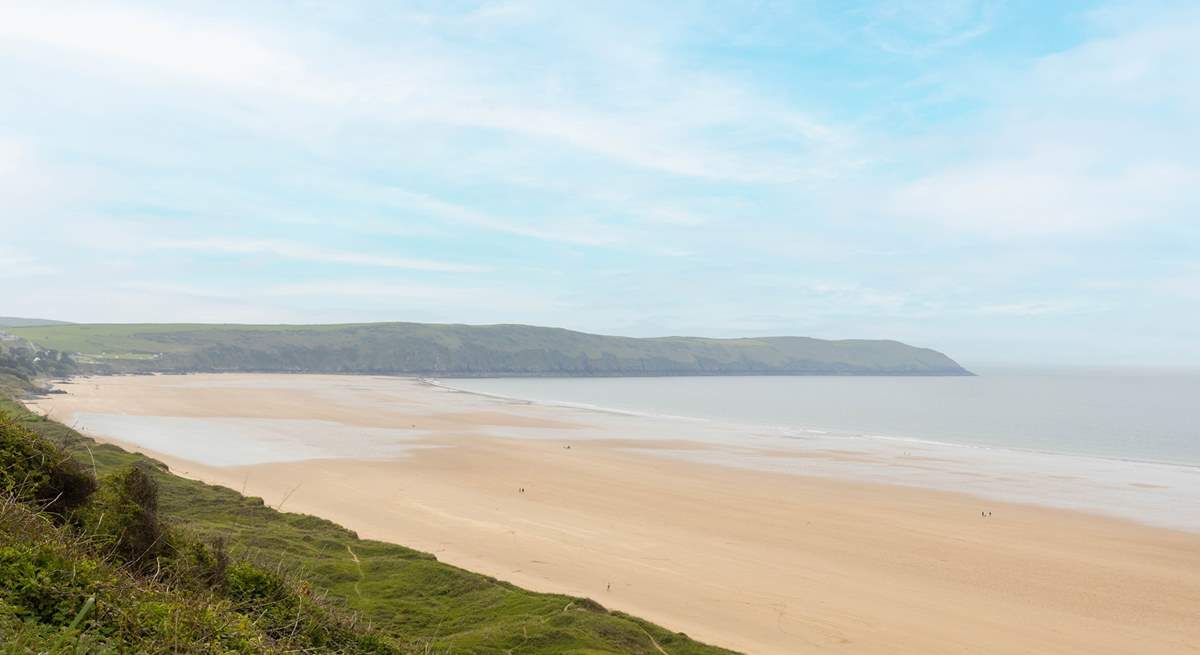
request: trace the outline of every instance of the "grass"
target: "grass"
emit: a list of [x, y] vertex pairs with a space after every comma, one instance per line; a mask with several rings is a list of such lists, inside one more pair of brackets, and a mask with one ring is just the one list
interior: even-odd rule
[[[230, 559], [223, 541], [202, 539], [180, 526], [163, 522], [158, 515], [157, 467], [150, 461], [135, 461], [95, 478], [76, 475], [78, 465], [71, 455], [30, 429], [28, 416], [0, 413], [0, 487], [7, 492], [0, 495], [0, 653], [236, 653], [240, 654], [341, 653], [348, 655], [399, 655], [404, 652], [390, 636], [370, 628], [336, 602], [314, 595], [307, 582], [242, 558]], [[68, 505], [42, 501], [37, 490], [65, 466], [74, 474], [65, 480], [64, 491], [76, 500]]]
[[231, 332], [256, 333], [300, 332], [305, 333], [335, 332], [347, 328], [363, 327], [369, 324], [304, 325], [180, 324], [70, 324], [5, 327], [4, 331], [26, 338], [44, 348], [96, 356], [106, 352], [128, 355], [187, 351], [193, 347], [187, 342], [176, 342], [171, 338], [179, 335], [227, 333]]
[[76, 357], [77, 363], [86, 364], [98, 363], [106, 360], [140, 360], [145, 361], [157, 359], [158, 353], [120, 353], [102, 352], [100, 353], [87, 354]]
[[641, 375], [820, 374], [960, 375], [968, 373], [943, 354], [891, 341], [869, 340], [830, 341], [795, 337], [720, 339], [685, 337], [637, 338], [597, 335], [560, 329], [521, 325], [466, 325], [403, 323], [329, 325], [83, 324], [5, 328], [42, 348], [71, 353], [84, 365], [101, 372], [178, 371], [243, 371], [397, 373], [425, 375]]
[[[136, 465], [147, 471], [157, 488], [157, 511], [173, 528], [185, 531], [200, 544], [223, 540], [234, 560], [253, 563], [259, 570], [280, 571], [334, 600], [398, 643], [401, 652], [415, 654], [439, 653], [600, 655], [605, 654], [654, 655], [714, 655], [730, 653], [619, 612], [608, 611], [592, 600], [531, 592], [502, 581], [438, 562], [434, 556], [393, 544], [361, 539], [341, 526], [313, 516], [275, 511], [258, 498], [243, 496], [233, 490], [182, 478], [145, 456], [95, 442], [64, 425], [32, 414], [11, 399], [0, 397], [0, 412], [7, 412], [23, 426], [71, 453], [81, 465], [103, 478]], [[0, 390], [17, 393], [23, 385], [0, 378]]]

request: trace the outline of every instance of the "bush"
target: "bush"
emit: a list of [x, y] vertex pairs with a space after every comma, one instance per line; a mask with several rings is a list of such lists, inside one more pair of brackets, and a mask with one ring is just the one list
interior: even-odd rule
[[5, 413], [0, 413], [0, 494], [25, 502], [35, 503], [48, 512], [60, 515], [85, 503], [96, 488], [96, 482], [69, 454], [40, 437]]
[[176, 537], [172, 539], [175, 551], [169, 574], [171, 581], [175, 584], [197, 590], [211, 590], [221, 595], [226, 595], [228, 591], [228, 579], [229, 557], [224, 538], [217, 538], [208, 543], [195, 539], [187, 540]]
[[63, 549], [47, 544], [20, 544], [0, 547], [0, 578], [3, 582], [3, 598], [13, 615], [21, 619], [46, 624], [65, 626], [71, 622], [85, 602], [89, 592], [102, 582], [98, 565], [94, 562], [80, 560], [67, 555]]
[[90, 655], [116, 655], [119, 651], [105, 637], [95, 634], [87, 634], [78, 629], [37, 623], [21, 619], [16, 615], [14, 607], [0, 601], [0, 655], [79, 655], [83, 653]]
[[131, 465], [103, 477], [98, 490], [86, 508], [80, 513], [86, 533], [93, 538], [102, 552], [109, 553], [136, 570], [146, 570], [160, 567], [159, 557], [169, 552], [170, 545], [167, 531], [158, 518], [158, 488], [153, 478], [140, 465]]
[[227, 583], [228, 597], [233, 601], [235, 609], [256, 616], [256, 626], [286, 650], [298, 650], [304, 652], [335, 652], [349, 654], [389, 654], [397, 652], [390, 642], [371, 631], [355, 627], [353, 622], [336, 610], [317, 601], [313, 596], [307, 583], [293, 581], [278, 573], [273, 573], [245, 562], [229, 565]]
[[248, 616], [233, 611], [231, 604], [220, 596], [177, 589], [117, 567], [92, 553], [90, 542], [78, 540], [71, 525], [51, 526], [25, 505], [0, 502], [0, 655], [107, 653], [279, 653]]

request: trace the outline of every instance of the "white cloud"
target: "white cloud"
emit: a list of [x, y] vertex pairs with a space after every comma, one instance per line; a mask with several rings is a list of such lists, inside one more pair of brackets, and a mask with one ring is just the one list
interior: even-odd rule
[[7, 138], [0, 134], [0, 227], [9, 228], [8, 237], [12, 236], [11, 230], [29, 223], [36, 213], [69, 194], [67, 189], [57, 189], [57, 194], [51, 194], [51, 190], [56, 188], [44, 162], [38, 159], [23, 140]]
[[122, 63], [174, 75], [183, 75], [222, 84], [263, 87], [277, 90], [286, 86], [293, 92], [302, 88], [306, 64], [300, 57], [265, 45], [261, 34], [228, 25], [216, 25], [199, 20], [179, 21], [157, 13], [90, 4], [73, 4], [68, 7], [54, 6], [50, 3], [7, 3], [0, 7], [0, 38], [15, 42], [26, 41], [78, 53], [94, 64], [97, 58], [110, 58]]
[[0, 139], [0, 180], [15, 174], [22, 168], [24, 157], [23, 149], [19, 147], [17, 143], [10, 141]]
[[264, 302], [262, 298], [247, 299], [243, 294], [222, 295], [175, 285], [115, 285], [106, 279], [104, 284], [92, 285], [88, 279], [72, 279], [68, 281], [40, 286], [37, 294], [20, 295], [5, 305], [5, 310], [13, 315], [85, 322], [234, 322], [257, 323], [304, 322], [313, 320], [312, 315], [298, 312], [291, 308]]
[[382, 197], [396, 206], [434, 215], [450, 222], [482, 228], [487, 230], [544, 240], [582, 245], [610, 245], [619, 241], [615, 230], [601, 225], [569, 224], [546, 227], [527, 225], [519, 223], [428, 195], [390, 186], [382, 191]]
[[[1181, 100], [1191, 104], [1200, 101], [1200, 90], [1195, 83], [1200, 75], [1195, 65], [1200, 49], [1200, 8], [1193, 4], [1165, 12], [1147, 12], [1140, 3], [1133, 3], [1131, 13], [1122, 13], [1119, 20], [1112, 11], [1093, 13], [1093, 22], [1101, 29], [1109, 31], [1109, 35], [1087, 41], [1075, 48], [1048, 56], [1039, 61], [1033, 72], [1041, 90], [1052, 97], [1072, 100], [1103, 99], [1118, 107], [1152, 108], [1155, 103]], [[1102, 115], [1111, 109], [1108, 104], [1091, 108]]]
[[951, 227], [981, 232], [998, 237], [1043, 235], [1099, 231], [1119, 224], [1176, 215], [1181, 203], [1200, 186], [1200, 171], [1169, 162], [1127, 162], [1114, 164], [1068, 152], [1034, 151], [1009, 159], [993, 159], [969, 163], [923, 178], [900, 189], [891, 199], [895, 211], [913, 217], [934, 220]]
[[375, 281], [341, 280], [336, 282], [312, 282], [274, 285], [264, 288], [261, 293], [268, 296], [292, 297], [297, 296], [356, 296], [391, 302], [398, 299], [411, 300], [461, 300], [463, 294], [476, 297], [480, 289], [449, 288], [435, 285], [388, 283]]
[[[638, 332], [798, 333], [962, 336], [981, 326], [1089, 322], [1099, 307], [1194, 333], [1194, 319], [1195, 273], [1167, 276], [1196, 235], [1179, 225], [1198, 215], [1200, 90], [1195, 13], [1132, 7], [1126, 19], [1106, 19], [1102, 37], [1034, 62], [1013, 60], [1042, 38], [993, 50], [1011, 31], [955, 51], [993, 28], [1008, 30], [1024, 9], [993, 23], [992, 2], [881, 0], [878, 10], [793, 11], [622, 7], [519, 0], [486, 4], [471, 13], [429, 5], [413, 10], [330, 2], [317, 14], [227, 5], [0, 2], [0, 75], [19, 91], [2, 111], [22, 137], [0, 141], [1, 274], [59, 273], [20, 284], [37, 290], [12, 302], [36, 316], [72, 309], [81, 320], [508, 320]], [[837, 26], [820, 44], [797, 46], [796, 21]], [[490, 269], [463, 252], [482, 245], [514, 252], [481, 256]], [[1083, 288], [1082, 280], [1127, 279], [1120, 289]], [[219, 288], [232, 262], [247, 288]], [[808, 111], [813, 105], [841, 108], [838, 122]], [[143, 242], [158, 250], [138, 257]]]
[[[333, 110], [343, 118], [360, 117], [398, 125], [440, 124], [458, 128], [493, 130], [568, 147], [626, 165], [684, 176], [747, 182], [787, 183], [809, 178], [820, 179], [860, 166], [862, 157], [850, 153], [855, 141], [848, 131], [755, 92], [731, 79], [675, 66], [655, 51], [641, 52], [631, 61], [615, 55], [609, 60], [589, 63], [607, 72], [598, 90], [564, 83], [573, 71], [552, 69], [526, 79], [512, 80], [505, 63], [433, 40], [401, 50], [376, 51], [354, 44], [311, 38], [295, 44], [267, 29], [171, 13], [74, 4], [68, 9], [40, 3], [0, 6], [0, 42], [35, 44], [74, 55], [73, 64], [89, 71], [103, 70], [107, 62], [119, 72], [134, 68], [130, 79], [145, 83], [143, 72], [159, 73], [154, 84], [204, 83], [267, 104], [276, 124], [306, 110], [323, 119]], [[616, 101], [601, 107], [590, 101], [597, 91]]]
[[1025, 317], [1033, 317], [1072, 314], [1082, 314], [1103, 311], [1103, 308], [1090, 303], [1073, 300], [1043, 300], [983, 305], [974, 309], [973, 313], [984, 316]]
[[482, 306], [494, 307], [503, 306], [509, 311], [532, 308], [544, 309], [550, 304], [535, 294], [528, 295], [516, 294], [510, 289], [500, 286], [468, 285], [434, 285], [411, 282], [346, 279], [334, 282], [321, 281], [271, 285], [249, 293], [266, 297], [289, 298], [354, 297], [371, 303], [392, 306], [398, 301], [407, 302], [426, 303], [431, 307], [441, 306], [448, 311], [460, 311], [466, 308]]
[[23, 182], [20, 178], [24, 177], [28, 164], [23, 148], [19, 147], [17, 143], [0, 139], [0, 202], [10, 208], [18, 196], [26, 193]]
[[284, 302], [296, 307], [309, 307], [315, 310], [333, 311], [334, 320], [345, 320], [356, 316], [374, 320], [421, 320], [437, 322], [513, 322], [551, 324], [559, 322], [565, 306], [556, 300], [557, 294], [548, 288], [534, 288], [529, 284], [510, 285], [489, 283], [458, 285], [426, 284], [401, 280], [351, 279], [332, 281], [311, 281], [268, 286], [247, 291], [250, 297], [261, 298], [268, 303]]
[[[1200, 59], [1200, 11], [1177, 12], [1037, 61], [1023, 76], [1009, 79], [1000, 95], [984, 98], [999, 108], [990, 119], [971, 123], [971, 132], [954, 134], [951, 162], [885, 194], [886, 209], [892, 213], [996, 237], [1096, 233], [1127, 224], [1167, 221], [1200, 210], [1200, 134], [1193, 119], [1200, 111], [1200, 69], [1192, 63]], [[927, 148], [926, 142], [911, 147]]]
[[887, 0], [875, 4], [867, 13], [866, 35], [877, 48], [889, 53], [921, 57], [966, 44], [986, 34], [992, 29], [998, 2], [994, 0], [955, 0], [932, 2], [925, 0]]
[[[9, 279], [24, 278], [55, 273], [56, 269], [41, 262], [33, 257], [6, 246], [0, 246], [0, 279]], [[19, 290], [9, 289], [8, 294], [22, 295]]]
[[188, 251], [209, 254], [264, 255], [305, 261], [439, 272], [466, 273], [488, 271], [490, 267], [421, 259], [414, 259], [372, 254], [319, 248], [300, 243], [281, 241], [242, 239], [204, 238], [200, 239], [161, 239], [149, 241], [145, 247], [160, 249]]
[[707, 223], [708, 219], [695, 213], [682, 208], [660, 205], [661, 206], [648, 207], [641, 211], [641, 217], [650, 222], [672, 226], [697, 227]]

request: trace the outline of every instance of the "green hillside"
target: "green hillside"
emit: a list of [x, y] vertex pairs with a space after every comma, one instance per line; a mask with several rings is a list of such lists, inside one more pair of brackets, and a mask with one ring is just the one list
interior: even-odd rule
[[884, 340], [823, 340], [801, 337], [719, 339], [692, 337], [633, 338], [596, 335], [561, 329], [521, 325], [476, 326], [452, 324], [378, 323], [329, 325], [96, 324], [76, 324], [4, 328], [6, 332], [22, 337], [44, 349], [72, 353], [74, 360], [90, 370], [118, 372], [153, 371], [236, 371], [374, 373], [453, 376], [577, 376], [791, 374], [836, 375], [970, 375], [960, 365], [937, 351]]
[[729, 651], [705, 645], [585, 599], [532, 592], [436, 561], [436, 557], [397, 545], [360, 539], [348, 529], [312, 516], [280, 512], [232, 490], [178, 477], [154, 460], [92, 441], [64, 425], [35, 416], [8, 398], [29, 384], [0, 374], [0, 653], [331, 653], [593, 655], [731, 655]]
[[10, 317], [0, 316], [0, 328], [11, 327], [22, 327], [52, 325], [65, 325], [70, 323], [59, 321], [44, 319], [36, 319], [16, 317]]

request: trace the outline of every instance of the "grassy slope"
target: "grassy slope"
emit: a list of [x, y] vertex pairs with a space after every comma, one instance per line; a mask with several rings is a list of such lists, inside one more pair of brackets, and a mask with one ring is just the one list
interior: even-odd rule
[[278, 326], [263, 325], [101, 324], [23, 327], [6, 330], [46, 348], [82, 354], [108, 362], [122, 370], [296, 370], [457, 374], [581, 374], [801, 373], [966, 374], [956, 363], [941, 353], [892, 341], [870, 340], [829, 341], [797, 337], [722, 339], [671, 337], [641, 339], [595, 335], [559, 329], [519, 325], [470, 326], [405, 323]]
[[[507, 583], [440, 563], [431, 555], [387, 543], [358, 539], [350, 530], [311, 516], [280, 512], [264, 506], [260, 499], [244, 497], [232, 490], [181, 478], [161, 468], [155, 474], [160, 486], [160, 512], [200, 536], [226, 536], [234, 553], [270, 566], [279, 565], [329, 591], [381, 629], [398, 637], [410, 652], [503, 653], [579, 654], [624, 653], [636, 655], [661, 655], [654, 642], [672, 655], [714, 655], [731, 652], [707, 646], [625, 614], [605, 611], [592, 601], [559, 595], [529, 592]], [[37, 417], [7, 398], [26, 385], [12, 379], [0, 382], [0, 411], [16, 414], [32, 430], [67, 449], [89, 468], [94, 464], [100, 475], [146, 457], [108, 445], [100, 445], [63, 425]]]
[[166, 527], [158, 513], [158, 494], [151, 461], [143, 460], [97, 479], [76, 459], [27, 426], [45, 424], [19, 412], [0, 412], [0, 655], [116, 655], [122, 653], [207, 653], [211, 655], [281, 655], [300, 652], [351, 655], [406, 655], [398, 644], [331, 599], [317, 596], [309, 583], [229, 555], [222, 542], [198, 539], [183, 527]]
[[50, 325], [64, 325], [69, 323], [65, 321], [58, 321], [46, 319], [27, 318], [17, 317], [0, 316], [0, 327], [20, 327]]

